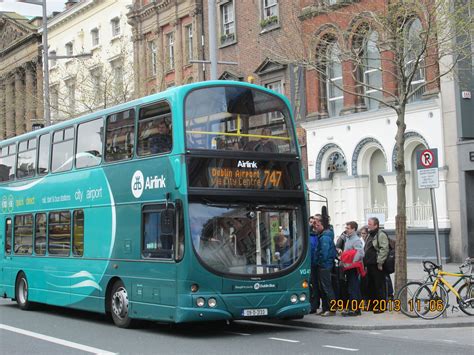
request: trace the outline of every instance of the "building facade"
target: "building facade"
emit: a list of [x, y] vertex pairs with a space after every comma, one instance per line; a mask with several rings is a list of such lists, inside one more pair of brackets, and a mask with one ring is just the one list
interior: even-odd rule
[[133, 59], [133, 51], [131, 39], [131, 28], [128, 24], [126, 14], [131, 1], [117, 0], [86, 0], [78, 2], [69, 1], [65, 10], [52, 19], [48, 21], [49, 62], [50, 84], [50, 106], [52, 122], [68, 119], [85, 113], [112, 106], [129, 100], [134, 96]]
[[133, 33], [134, 71], [136, 95], [138, 97], [161, 91], [169, 87], [205, 80], [205, 68], [202, 64], [194, 63], [193, 60], [204, 60], [204, 49], [202, 43], [203, 32], [202, 1], [190, 0], [180, 1], [176, 0], [172, 1], [166, 0], [159, 1], [143, 0], [135, 0], [132, 5], [127, 15]]
[[0, 12], [0, 140], [8, 138], [31, 130], [34, 123], [42, 123], [43, 112], [42, 99], [42, 65], [40, 47], [41, 37], [37, 32], [38, 24], [35, 19], [31, 20], [12, 12]]
[[[395, 217], [397, 213], [397, 188], [395, 162], [397, 154], [395, 142], [397, 116], [395, 111], [380, 104], [370, 95], [383, 95], [379, 90], [365, 90], [366, 98], [349, 93], [357, 90], [356, 78], [390, 93], [397, 89], [397, 84], [391, 76], [393, 69], [387, 65], [392, 54], [380, 44], [379, 35], [364, 19], [364, 12], [377, 11], [387, 4], [383, 1], [361, 1], [302, 1], [301, 17], [304, 35], [310, 34], [314, 40], [312, 49], [316, 58], [325, 58], [322, 71], [310, 70], [306, 72], [307, 96], [307, 118], [301, 124], [307, 131], [309, 187], [327, 197], [329, 202], [329, 209], [336, 234], [343, 233], [345, 222], [353, 220], [365, 225], [369, 216], [378, 216], [388, 234], [395, 234]], [[420, 72], [413, 84], [431, 83], [416, 92], [406, 107], [405, 155], [408, 238], [408, 257], [414, 259], [435, 257], [435, 246], [432, 211], [429, 190], [418, 188], [416, 156], [417, 151], [428, 148], [438, 148], [440, 179], [436, 194], [438, 224], [440, 231], [442, 258], [447, 259], [453, 258], [459, 261], [462, 251], [456, 247], [461, 237], [453, 233], [448, 204], [448, 184], [455, 165], [446, 155], [446, 128], [439, 83], [437, 79], [437, 62]], [[354, 67], [353, 63], [341, 56], [342, 50], [351, 50], [366, 53], [369, 70]], [[423, 25], [423, 20], [414, 14], [404, 26], [408, 42]], [[311, 203], [311, 210], [314, 214], [320, 210], [321, 203]], [[379, 96], [381, 100], [389, 99], [384, 96]], [[342, 31], [348, 35], [341, 36]]]

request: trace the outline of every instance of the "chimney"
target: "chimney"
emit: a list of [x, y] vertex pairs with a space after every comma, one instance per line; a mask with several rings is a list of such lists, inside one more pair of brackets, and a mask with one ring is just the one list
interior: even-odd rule
[[67, 0], [65, 4], [65, 6], [66, 10], [67, 10], [74, 6], [78, 1], [79, 0]]

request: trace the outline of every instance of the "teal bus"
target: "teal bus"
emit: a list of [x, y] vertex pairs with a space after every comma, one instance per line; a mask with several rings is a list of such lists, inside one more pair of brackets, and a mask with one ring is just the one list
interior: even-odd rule
[[0, 261], [1, 265], [0, 294], [17, 302], [20, 309], [29, 309], [41, 303], [109, 314], [117, 326], [126, 328], [141, 319], [177, 323], [185, 322], [268, 318], [300, 318], [309, 312], [309, 272], [307, 210], [301, 158], [288, 100], [283, 96], [259, 86], [241, 82], [209, 81], [182, 86], [24, 134], [0, 142]]

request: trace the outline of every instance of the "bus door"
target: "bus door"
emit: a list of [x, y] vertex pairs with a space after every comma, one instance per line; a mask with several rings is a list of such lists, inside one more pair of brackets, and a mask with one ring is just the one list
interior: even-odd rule
[[0, 231], [0, 235], [2, 243], [2, 254], [4, 255], [2, 263], [2, 284], [6, 286], [9, 285], [13, 285], [11, 281], [11, 258], [13, 241], [12, 238], [12, 231], [13, 227], [12, 222], [12, 217], [5, 217], [3, 226]]

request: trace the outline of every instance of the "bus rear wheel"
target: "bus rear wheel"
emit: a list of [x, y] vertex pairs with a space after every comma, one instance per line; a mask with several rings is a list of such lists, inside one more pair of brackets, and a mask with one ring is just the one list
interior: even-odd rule
[[115, 282], [112, 288], [110, 302], [110, 312], [115, 325], [121, 328], [130, 328], [134, 326], [134, 322], [129, 316], [129, 300], [127, 291], [122, 281], [120, 280]]
[[28, 282], [26, 276], [22, 271], [18, 276], [16, 282], [15, 291], [15, 295], [16, 301], [18, 305], [21, 310], [30, 310], [33, 308], [33, 304], [28, 300], [28, 293], [29, 289]]

